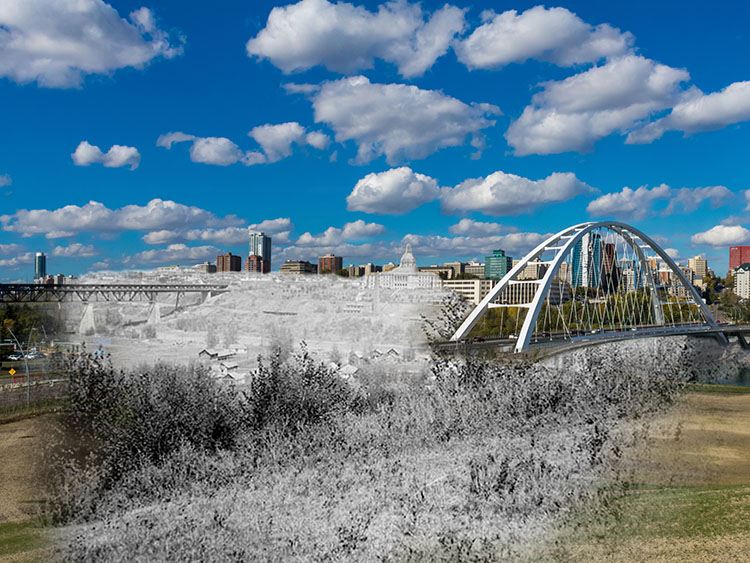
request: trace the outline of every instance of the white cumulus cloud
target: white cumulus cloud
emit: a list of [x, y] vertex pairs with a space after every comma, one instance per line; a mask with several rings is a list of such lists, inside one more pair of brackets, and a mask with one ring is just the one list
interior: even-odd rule
[[718, 185], [720, 186], [712, 186], [693, 188], [682, 188], [673, 190], [669, 204], [663, 212], [664, 215], [669, 215], [673, 213], [690, 213], [694, 211], [702, 204], [708, 200], [712, 208], [716, 208], [726, 204], [733, 200], [736, 196], [727, 187]]
[[669, 198], [671, 194], [671, 188], [665, 184], [651, 188], [643, 185], [635, 190], [624, 186], [621, 192], [605, 194], [590, 202], [587, 207], [587, 212], [594, 216], [628, 218], [634, 220], [641, 220], [651, 214], [654, 201]]
[[519, 14], [515, 9], [497, 14], [489, 10], [482, 14], [484, 23], [473, 31], [469, 37], [457, 43], [455, 47], [459, 60], [472, 69], [478, 68], [493, 69], [512, 63], [521, 63], [531, 58], [551, 62], [561, 66], [595, 62], [603, 58], [624, 54], [630, 50], [634, 39], [629, 32], [623, 33], [607, 24], [603, 24], [593, 27], [565, 8], [537, 6]]
[[193, 162], [222, 166], [226, 166], [237, 163], [243, 159], [244, 154], [235, 143], [224, 137], [203, 137], [195, 139], [190, 149], [190, 157]]
[[573, 173], [554, 173], [542, 180], [533, 180], [512, 174], [498, 171], [485, 177], [466, 180], [453, 188], [444, 188], [440, 196], [443, 212], [451, 214], [478, 211], [490, 215], [517, 215], [530, 212], [545, 205], [566, 201], [579, 195], [593, 193], [595, 189], [579, 180]]
[[222, 252], [219, 248], [210, 245], [200, 246], [188, 246], [181, 243], [169, 245], [165, 248], [142, 251], [134, 255], [129, 261], [142, 264], [175, 264], [185, 261], [198, 263], [206, 260], [211, 261], [215, 260], [217, 255]]
[[261, 146], [267, 162], [275, 162], [292, 155], [292, 144], [303, 145], [308, 144], [319, 149], [325, 149], [330, 141], [329, 137], [323, 133], [318, 131], [307, 133], [304, 127], [295, 121], [276, 125], [268, 124], [254, 128], [247, 134]]
[[114, 145], [105, 153], [97, 146], [89, 144], [87, 141], [82, 141], [71, 156], [76, 166], [87, 166], [94, 163], [99, 163], [106, 167], [115, 168], [125, 166], [129, 166], [131, 170], [135, 170], [140, 164], [141, 156], [137, 149], [133, 147], [118, 145]]
[[446, 4], [430, 16], [424, 13], [420, 4], [401, 0], [381, 4], [375, 13], [346, 2], [333, 3], [326, 0], [303, 0], [298, 3], [271, 9], [265, 28], [246, 44], [248, 55], [268, 59], [285, 73], [302, 71], [321, 65], [336, 72], [349, 73], [372, 67], [375, 57], [397, 65], [401, 74], [406, 77], [422, 75], [440, 57], [445, 54], [455, 36], [464, 30], [464, 10]]
[[182, 53], [182, 41], [172, 42], [167, 34], [156, 26], [152, 12], [144, 7], [130, 13], [129, 20], [123, 19], [112, 6], [101, 0], [3, 0], [0, 4], [0, 76], [5, 76], [19, 83], [38, 82], [42, 87], [79, 87], [85, 74], [107, 74], [124, 67], [141, 68], [156, 57], [171, 58]]
[[707, 187], [674, 189], [665, 184], [651, 188], [642, 186], [634, 190], [626, 186], [619, 192], [602, 195], [588, 204], [587, 210], [591, 215], [601, 217], [616, 217], [626, 219], [641, 220], [657, 213], [656, 204], [662, 201], [669, 201], [668, 205], [660, 213], [665, 216], [675, 213], [690, 213], [694, 211], [703, 203], [707, 201], [715, 208], [725, 204], [734, 199], [734, 194], [724, 186], [711, 186]]
[[455, 235], [459, 235], [479, 237], [494, 235], [503, 232], [518, 232], [517, 228], [503, 225], [498, 223], [482, 222], [477, 221], [467, 218], [460, 220], [457, 224], [453, 225], [449, 228], [450, 232]]
[[498, 107], [488, 104], [467, 104], [437, 91], [423, 89], [402, 84], [383, 84], [371, 83], [365, 76], [357, 76], [324, 83], [319, 91], [312, 97], [315, 121], [328, 124], [334, 131], [336, 141], [343, 143], [352, 139], [358, 146], [357, 162], [366, 163], [381, 155], [385, 155], [388, 164], [395, 164], [403, 160], [424, 158], [442, 148], [463, 145], [469, 135], [480, 140], [481, 130], [496, 124], [488, 117], [501, 113]]
[[256, 224], [251, 224], [247, 227], [229, 226], [221, 228], [197, 228], [184, 230], [176, 229], [163, 229], [146, 233], [141, 239], [149, 245], [160, 245], [180, 242], [197, 241], [232, 246], [248, 244], [248, 231], [255, 231], [263, 232], [268, 235], [273, 235], [273, 244], [289, 244], [289, 236], [294, 226], [289, 218], [278, 218], [263, 221]]
[[376, 223], [367, 223], [361, 219], [356, 221], [347, 223], [342, 228], [330, 227], [322, 233], [318, 235], [312, 235], [308, 232], [303, 233], [294, 243], [297, 246], [327, 246], [338, 245], [353, 240], [375, 237], [384, 234], [386, 230], [384, 226]]
[[506, 134], [507, 141], [514, 149], [516, 155], [559, 153], [569, 151], [590, 151], [596, 141], [615, 132], [626, 133], [643, 119], [695, 95], [695, 90], [684, 91], [680, 84], [690, 79], [687, 71], [670, 67], [640, 56], [626, 55], [560, 81], [542, 83], [543, 90], [533, 96], [531, 105], [527, 106], [520, 117], [511, 124]]
[[168, 200], [153, 199], [144, 206], [129, 205], [116, 209], [111, 209], [96, 201], [91, 201], [83, 206], [69, 205], [54, 210], [40, 209], [27, 210], [23, 209], [9, 215], [0, 215], [0, 223], [5, 231], [20, 233], [24, 236], [43, 234], [48, 238], [68, 237], [81, 232], [114, 233], [129, 231], [153, 231], [202, 225], [215, 226], [236, 226], [242, 222], [235, 216], [218, 217], [211, 212], [194, 206], [188, 206]]
[[689, 134], [720, 129], [732, 124], [750, 120], [750, 81], [732, 83], [719, 92], [697, 95], [674, 106], [668, 115], [630, 133], [627, 138], [627, 143], [649, 143], [661, 137], [666, 131], [675, 130]]
[[379, 173], [371, 173], [359, 180], [350, 194], [347, 198], [347, 209], [351, 211], [362, 211], [367, 213], [388, 214], [403, 214], [427, 202], [434, 200], [439, 196], [440, 190], [436, 180], [428, 176], [414, 172], [408, 167], [401, 167], [392, 169]]
[[446, 237], [434, 235], [421, 235], [409, 234], [403, 237], [402, 244], [411, 243], [416, 257], [444, 257], [448, 256], [459, 257], [472, 257], [483, 256], [489, 253], [494, 249], [504, 249], [509, 256], [516, 257], [521, 257], [548, 238], [549, 234], [529, 233], [518, 232], [504, 235], [480, 236], [466, 236]]
[[157, 146], [166, 148], [171, 149], [173, 143], [178, 143], [192, 141], [196, 140], [196, 136], [177, 131], [178, 132], [170, 132], [159, 136], [156, 143]]
[[717, 225], [707, 231], [695, 234], [691, 238], [691, 242], [696, 245], [706, 245], [718, 247], [746, 244], [750, 241], [750, 230], [739, 225]]
[[33, 265], [34, 261], [34, 256], [31, 252], [27, 252], [20, 255], [9, 258], [0, 259], [0, 267], [15, 269], [21, 266], [26, 266]]
[[79, 243], [73, 243], [67, 246], [56, 246], [53, 250], [52, 255], [56, 257], [76, 258], [85, 257], [90, 257], [96, 255], [97, 253], [93, 245], [86, 245]]
[[3, 187], [12, 185], [12, 180], [10, 176], [6, 174], [2, 174], [1, 176], [0, 174], [0, 187]]
[[191, 142], [190, 157], [193, 162], [224, 166], [241, 163], [247, 166], [275, 162], [292, 155], [292, 144], [313, 146], [318, 149], [325, 149], [330, 142], [330, 137], [319, 131], [308, 132], [296, 121], [276, 125], [268, 124], [254, 128], [247, 134], [260, 145], [262, 151], [252, 150], [243, 151], [237, 144], [225, 137], [201, 137], [177, 131], [159, 135], [156, 145], [170, 150], [174, 143]]
[[16, 254], [20, 253], [25, 249], [20, 245], [13, 243], [7, 244], [0, 244], [0, 255], [5, 255]]

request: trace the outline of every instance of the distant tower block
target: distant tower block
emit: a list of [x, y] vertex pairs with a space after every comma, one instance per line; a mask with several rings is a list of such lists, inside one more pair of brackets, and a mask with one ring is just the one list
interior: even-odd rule
[[41, 252], [37, 252], [35, 256], [35, 271], [34, 280], [43, 280], [46, 276], [46, 255]]
[[250, 230], [249, 233], [249, 256], [259, 256], [267, 265], [267, 271], [270, 271], [271, 267], [271, 251], [272, 241], [271, 237], [266, 236], [263, 232], [258, 232]]

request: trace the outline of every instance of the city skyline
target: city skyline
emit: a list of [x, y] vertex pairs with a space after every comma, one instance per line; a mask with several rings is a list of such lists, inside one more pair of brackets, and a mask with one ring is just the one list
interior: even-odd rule
[[[499, 248], [518, 258], [550, 234], [574, 223], [612, 217], [640, 227], [683, 262], [703, 253], [719, 276], [727, 273], [729, 247], [750, 243], [747, 216], [750, 183], [743, 165], [750, 135], [750, 64], [745, 57], [750, 41], [743, 28], [750, 6], [707, 12], [701, 4], [636, 2], [624, 7], [565, 1], [542, 8], [530, 1], [497, 8], [491, 2], [400, 2], [228, 2], [213, 10], [171, 2], [89, 0], [80, 12], [67, 11], [63, 3], [10, 1], [17, 11], [0, 9], [0, 24], [18, 41], [0, 46], [0, 90], [5, 100], [6, 147], [0, 160], [0, 282], [31, 278], [36, 251], [45, 253], [53, 270], [77, 275], [95, 269], [140, 269], [172, 264], [196, 264], [230, 251], [246, 258], [248, 228], [272, 236], [275, 271], [288, 259], [316, 260], [329, 252], [344, 257], [345, 265], [396, 260], [410, 242], [422, 264], [481, 258]], [[46, 38], [51, 46], [73, 41], [74, 53], [52, 52], [46, 65], [22, 39], [34, 35]], [[285, 39], [282, 26], [305, 29], [298, 51]], [[82, 31], [94, 24], [110, 31], [97, 40]], [[35, 10], [51, 11], [59, 24], [43, 24]], [[302, 15], [317, 25], [299, 27]], [[212, 29], [226, 29], [219, 41]]]

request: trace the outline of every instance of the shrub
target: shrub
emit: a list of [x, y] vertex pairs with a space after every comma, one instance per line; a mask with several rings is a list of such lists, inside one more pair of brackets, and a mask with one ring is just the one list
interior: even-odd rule
[[250, 407], [251, 419], [250, 428], [257, 432], [271, 425], [288, 432], [292, 432], [302, 426], [329, 421], [338, 412], [344, 410], [351, 405], [352, 394], [349, 386], [334, 372], [312, 358], [303, 342], [301, 350], [288, 362], [283, 361], [283, 352], [275, 350], [267, 364], [259, 357], [259, 365], [253, 379], [250, 392], [246, 394]]

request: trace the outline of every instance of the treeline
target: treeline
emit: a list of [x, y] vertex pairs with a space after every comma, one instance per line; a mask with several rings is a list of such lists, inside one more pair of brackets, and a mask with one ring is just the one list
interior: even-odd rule
[[28, 340], [34, 341], [37, 339], [42, 340], [45, 334], [49, 339], [62, 332], [63, 324], [54, 305], [46, 304], [23, 305], [9, 304], [0, 304], [0, 341], [13, 340], [13, 335], [24, 344]]
[[[623, 295], [617, 294], [608, 296], [605, 301], [593, 303], [586, 301], [568, 301], [559, 305], [551, 305], [547, 302], [543, 302], [537, 321], [535, 331], [540, 332], [559, 332], [581, 330], [629, 328], [633, 326], [643, 326], [655, 324], [653, 307], [650, 295], [643, 290]], [[516, 334], [521, 330], [528, 309], [519, 307], [491, 308], [472, 331], [470, 336], [490, 337], [503, 335]], [[701, 318], [697, 305], [674, 299], [666, 302], [666, 296], [661, 296], [664, 321], [667, 325], [684, 323]]]

